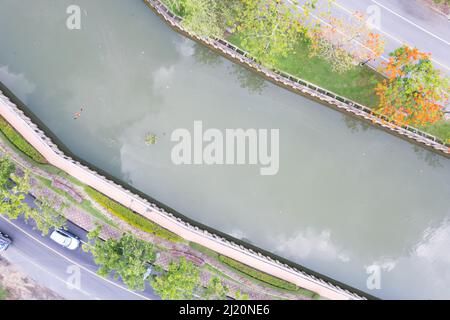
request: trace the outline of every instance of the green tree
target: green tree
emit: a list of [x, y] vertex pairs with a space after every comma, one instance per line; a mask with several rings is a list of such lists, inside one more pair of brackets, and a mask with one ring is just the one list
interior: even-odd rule
[[0, 159], [0, 186], [8, 188], [12, 187], [12, 182], [9, 180], [11, 176], [15, 171], [15, 166], [8, 157], [3, 157], [1, 158]]
[[300, 11], [298, 5], [289, 5], [285, 2], [280, 0], [240, 0], [238, 12], [235, 21], [235, 29], [238, 33], [241, 44], [250, 54], [260, 62], [269, 66], [273, 66], [279, 57], [285, 57], [295, 52], [295, 48], [301, 35], [305, 33], [308, 29], [307, 17], [312, 6], [315, 1], [307, 2]]
[[[17, 219], [22, 213], [27, 223], [30, 219], [34, 220], [37, 229], [41, 231], [42, 235], [47, 235], [51, 228], [63, 228], [66, 224], [66, 219], [61, 213], [64, 207], [64, 204], [57, 209], [55, 204], [45, 197], [40, 196], [34, 201], [38, 208], [32, 208], [26, 203], [25, 198], [30, 191], [31, 187], [29, 181], [29, 172], [25, 171], [22, 177], [13, 173], [10, 176], [12, 180], [10, 187], [2, 188], [1, 195], [4, 200], [1, 202], [0, 207], [1, 213], [5, 215], [10, 219]], [[11, 168], [3, 170], [4, 168], [8, 168], [8, 164], [0, 164], [5, 167], [1, 168], [3, 174], [11, 171]]]
[[16, 175], [15, 173], [11, 174], [11, 178], [14, 183], [12, 190], [15, 193], [19, 193], [26, 194], [30, 192], [31, 188], [29, 181], [30, 174], [28, 170], [26, 170], [21, 174], [23, 175]]
[[186, 0], [162, 0], [162, 2], [166, 4], [171, 11], [180, 16], [184, 16], [185, 12], [185, 4]]
[[223, 37], [227, 27], [231, 24], [234, 16], [233, 4], [237, 2], [233, 0], [226, 1], [208, 0], [184, 0], [184, 18], [182, 23], [184, 27], [201, 36], [212, 37]]
[[208, 285], [204, 291], [202, 298], [206, 300], [226, 300], [229, 289], [228, 287], [224, 285], [218, 277], [212, 277], [209, 282]]
[[58, 205], [49, 199], [45, 197], [39, 196], [36, 201], [38, 208], [31, 208], [27, 205], [24, 209], [24, 215], [27, 222], [30, 218], [35, 221], [37, 230], [41, 231], [43, 236], [47, 235], [52, 228], [56, 228], [60, 229], [66, 227], [67, 221], [62, 212], [67, 205], [63, 203], [57, 208]]
[[244, 293], [244, 294], [240, 292], [242, 291], [237, 291], [235, 294], [235, 299], [238, 300], [249, 300], [249, 295]]
[[82, 247], [93, 254], [95, 263], [99, 265], [98, 274], [105, 276], [113, 273], [115, 279], [121, 278], [130, 290], [145, 290], [145, 283], [144, 276], [147, 270], [147, 265], [155, 260], [155, 253], [154, 246], [150, 243], [140, 240], [129, 233], [125, 234], [118, 240], [111, 238], [103, 242], [98, 236], [100, 232], [100, 228], [96, 228], [89, 236], [91, 243]]
[[198, 289], [200, 282], [200, 272], [198, 268], [190, 262], [186, 261], [185, 257], [181, 257], [178, 263], [174, 262], [170, 263], [168, 271], [164, 275], [155, 277], [151, 280], [151, 284], [156, 293], [161, 296], [162, 299], [169, 300], [192, 300], [195, 294], [196, 289]]
[[229, 0], [225, 1], [209, 0], [164, 0], [168, 7], [175, 13], [183, 18], [182, 24], [187, 29], [201, 36], [210, 37], [223, 37], [227, 27], [231, 25], [234, 17], [236, 5], [239, 0]]
[[17, 219], [24, 211], [28, 207], [27, 204], [23, 203], [24, 198], [25, 198], [23, 194], [6, 193], [2, 189], [2, 196], [3, 200], [0, 205], [1, 214], [5, 215], [8, 218], [12, 220]]
[[[13, 220], [18, 218], [23, 212], [29, 208], [27, 204], [24, 201], [25, 195], [29, 190], [28, 185], [21, 181], [28, 178], [27, 172], [24, 178], [20, 177], [11, 172], [11, 167], [4, 161], [2, 172], [3, 176], [2, 179], [4, 183], [0, 191], [2, 199], [0, 203], [0, 213]], [[8, 173], [10, 173], [9, 176], [13, 182], [7, 180]]]

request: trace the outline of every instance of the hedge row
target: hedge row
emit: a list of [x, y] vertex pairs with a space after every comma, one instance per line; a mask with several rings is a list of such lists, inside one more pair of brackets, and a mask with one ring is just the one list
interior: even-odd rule
[[306, 289], [301, 288], [296, 285], [292, 283], [257, 270], [251, 267], [228, 257], [219, 254], [219, 261], [238, 271], [247, 275], [255, 279], [271, 285], [278, 288], [299, 293], [305, 296], [310, 298], [315, 299], [319, 298], [319, 295], [313, 292]]
[[35, 161], [42, 164], [46, 164], [47, 162], [45, 158], [30, 144], [2, 117], [0, 115], [0, 130], [10, 142], [14, 145], [21, 151]]
[[88, 186], [85, 186], [85, 190], [88, 195], [95, 201], [101, 205], [106, 209], [112, 214], [126, 222], [131, 225], [143, 231], [153, 234], [157, 236], [173, 242], [178, 242], [182, 241], [182, 238], [175, 234], [161, 227], [155, 223], [140, 215], [127, 208], [99, 192]]

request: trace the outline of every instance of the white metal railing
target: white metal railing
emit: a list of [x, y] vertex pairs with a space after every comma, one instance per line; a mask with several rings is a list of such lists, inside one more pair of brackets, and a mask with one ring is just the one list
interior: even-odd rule
[[[276, 81], [291, 86], [293, 89], [303, 91], [303, 92], [332, 104], [353, 114], [371, 121], [385, 128], [433, 148], [434, 149], [446, 154], [450, 154], [450, 144], [449, 144], [430, 134], [408, 125], [401, 125], [390, 119], [386, 116], [378, 113], [368, 107], [323, 88], [305, 80], [297, 77], [286, 72], [275, 69], [270, 69], [266, 68], [260, 64], [247, 52], [223, 39], [219, 38], [212, 39], [198, 36], [187, 30], [181, 24], [183, 18], [175, 14], [163, 3], [159, 0], [143, 0], [150, 5], [168, 22], [173, 26], [188, 34], [192, 37], [216, 48], [228, 55], [238, 59]], [[321, 99], [321, 95], [335, 100]], [[313, 91], [305, 91], [301, 89], [308, 89]], [[296, 84], [304, 87], [300, 89]]]

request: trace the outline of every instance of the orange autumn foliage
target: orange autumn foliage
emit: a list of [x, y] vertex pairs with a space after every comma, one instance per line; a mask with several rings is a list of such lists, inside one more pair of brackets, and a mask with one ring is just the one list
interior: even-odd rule
[[386, 75], [387, 79], [377, 85], [375, 91], [380, 100], [379, 107], [379, 111], [394, 121], [402, 125], [410, 125], [422, 127], [435, 123], [443, 119], [445, 106], [448, 102], [449, 97], [448, 94], [449, 89], [448, 80], [440, 74], [440, 71], [435, 69], [431, 63], [430, 54], [422, 53], [416, 48], [411, 48], [404, 46], [391, 53], [389, 61], [383, 64], [383, 71]]

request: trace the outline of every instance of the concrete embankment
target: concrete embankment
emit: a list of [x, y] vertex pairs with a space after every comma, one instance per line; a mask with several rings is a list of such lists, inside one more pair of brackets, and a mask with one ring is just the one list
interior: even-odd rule
[[344, 289], [338, 285], [322, 278], [293, 267], [230, 240], [186, 222], [145, 199], [127, 190], [120, 185], [104, 177], [83, 164], [65, 155], [37, 125], [31, 121], [29, 117], [5, 96], [0, 91], [0, 115], [4, 118], [35, 148], [45, 157], [50, 164], [58, 168], [116, 201], [185, 239], [202, 245], [208, 248], [261, 271], [293, 283], [306, 289], [316, 292], [326, 299], [364, 299], [363, 295], [355, 293], [348, 289]]
[[223, 39], [216, 39], [201, 37], [182, 27], [182, 18], [173, 14], [160, 0], [143, 0], [146, 4], [172, 28], [176, 31], [186, 36], [195, 41], [207, 46], [211, 49], [232, 61], [240, 64], [258, 73], [268, 80], [291, 91], [317, 101], [334, 109], [376, 126], [391, 134], [444, 156], [450, 159], [450, 145], [427, 133], [410, 126], [401, 126], [385, 116], [377, 113], [368, 107], [324, 89], [304, 80], [278, 70], [274, 70], [266, 68], [255, 61], [250, 54], [244, 51]]

